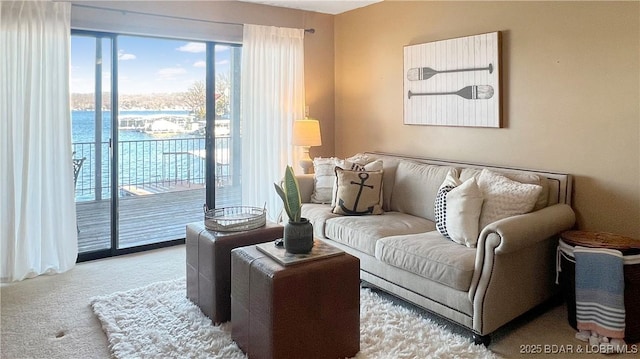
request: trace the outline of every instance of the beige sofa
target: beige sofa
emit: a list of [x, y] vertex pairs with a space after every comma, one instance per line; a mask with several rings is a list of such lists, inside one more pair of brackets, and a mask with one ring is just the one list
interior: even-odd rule
[[[564, 174], [407, 157], [393, 154], [365, 153], [368, 158], [383, 160], [383, 215], [349, 216], [334, 214], [330, 204], [309, 203], [314, 187], [314, 175], [298, 175], [303, 203], [303, 215], [313, 223], [316, 237], [328, 240], [333, 244], [360, 259], [362, 280], [470, 329], [477, 343], [489, 344], [490, 333], [553, 296], [557, 289], [554, 284], [556, 247], [558, 234], [574, 226], [575, 216], [571, 208], [571, 175]], [[456, 243], [439, 233], [434, 222], [434, 203], [437, 192], [448, 173], [456, 173], [461, 180], [477, 176], [483, 168], [513, 176], [538, 177], [543, 188], [532, 212], [505, 218], [489, 224], [480, 231], [476, 247]]]

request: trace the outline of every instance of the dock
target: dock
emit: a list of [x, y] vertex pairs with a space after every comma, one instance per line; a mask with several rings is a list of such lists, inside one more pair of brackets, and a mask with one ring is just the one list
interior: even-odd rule
[[[203, 220], [204, 216], [203, 207], [205, 203], [205, 188], [197, 188], [183, 191], [173, 191], [142, 195], [123, 197], [119, 197], [118, 227], [119, 249], [132, 247], [165, 241], [185, 238], [185, 228], [187, 223]], [[111, 248], [111, 200], [106, 200], [77, 202], [76, 206], [78, 226], [78, 252], [82, 253]], [[240, 204], [240, 188], [235, 186], [216, 188], [216, 208]]]

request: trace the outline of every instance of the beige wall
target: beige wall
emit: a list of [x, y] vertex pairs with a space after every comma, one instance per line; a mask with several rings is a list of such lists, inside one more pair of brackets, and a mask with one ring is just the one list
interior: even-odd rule
[[[309, 107], [310, 115], [320, 121], [323, 145], [311, 149], [311, 156], [331, 156], [334, 152], [334, 62], [334, 16], [325, 14], [233, 1], [185, 1], [71, 1], [75, 4], [97, 7], [124, 10], [194, 19], [241, 24], [245, 23], [296, 28], [315, 28], [315, 34], [305, 34], [305, 71], [306, 103]], [[72, 27], [75, 20], [84, 24], [112, 24], [121, 22], [122, 13], [78, 8], [72, 11], [72, 15], [76, 12], [76, 18], [72, 17]], [[150, 34], [158, 31], [158, 19], [160, 19], [163, 33], [170, 33], [171, 29], [166, 29], [165, 22], [171, 24], [170, 19], [147, 17], [149, 23], [130, 24], [131, 31], [138, 33], [149, 27]], [[95, 18], [86, 19], [89, 14]], [[238, 26], [228, 25], [236, 30]], [[142, 16], [137, 18], [146, 19]]]
[[[386, 0], [381, 3], [335, 16], [335, 105], [336, 155], [347, 156], [359, 151], [372, 150], [572, 173], [575, 177], [573, 202], [580, 229], [617, 232], [640, 239], [640, 113], [639, 26], [640, 4], [635, 2], [412, 2]], [[465, 128], [403, 125], [403, 46], [494, 31], [502, 31], [503, 109], [504, 129]]]
[[321, 126], [322, 146], [310, 148], [310, 154], [312, 158], [316, 156], [329, 157], [334, 155], [335, 148], [334, 135], [335, 130], [334, 121], [335, 112], [334, 99], [335, 95], [334, 66], [334, 16], [311, 12], [306, 12], [305, 17], [305, 26], [316, 30], [315, 34], [305, 36], [305, 91], [306, 103], [309, 107], [309, 115], [319, 120]]

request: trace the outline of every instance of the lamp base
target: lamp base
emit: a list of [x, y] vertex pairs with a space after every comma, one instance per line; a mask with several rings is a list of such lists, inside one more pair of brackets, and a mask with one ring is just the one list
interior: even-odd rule
[[303, 169], [303, 173], [305, 174], [309, 174], [312, 173], [313, 163], [313, 161], [309, 158], [308, 157], [305, 159], [301, 159], [299, 162], [300, 167]]
[[309, 154], [310, 146], [301, 146], [302, 148], [302, 156], [299, 161], [299, 164], [302, 169], [304, 174], [310, 174], [313, 167], [313, 162], [311, 159]]

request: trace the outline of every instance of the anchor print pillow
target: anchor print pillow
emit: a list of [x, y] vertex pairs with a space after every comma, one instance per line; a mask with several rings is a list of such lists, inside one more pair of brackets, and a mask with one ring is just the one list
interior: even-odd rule
[[[335, 207], [337, 203], [337, 178], [335, 172], [335, 167], [339, 167], [344, 170], [355, 171], [383, 171], [383, 164], [382, 160], [377, 160], [365, 164], [361, 164], [364, 162], [355, 162], [348, 158], [348, 159], [336, 161], [336, 165], [334, 167], [334, 182], [332, 192], [331, 206]], [[359, 158], [355, 156], [351, 158]]]
[[314, 171], [314, 189], [310, 199], [311, 203], [330, 204], [335, 207], [335, 181], [336, 177], [334, 169], [336, 165], [346, 170], [369, 171], [382, 170], [382, 160], [374, 160], [365, 154], [358, 154], [346, 159], [341, 159], [334, 157], [327, 158], [317, 157], [313, 159]]
[[345, 170], [339, 167], [335, 167], [337, 190], [336, 203], [333, 209], [333, 213], [345, 215], [377, 215], [383, 213], [382, 206], [382, 185], [383, 171], [355, 171]]

